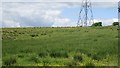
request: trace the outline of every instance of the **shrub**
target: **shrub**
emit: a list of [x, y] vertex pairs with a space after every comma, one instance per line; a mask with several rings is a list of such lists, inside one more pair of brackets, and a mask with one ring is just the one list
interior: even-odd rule
[[17, 63], [17, 61], [15, 57], [9, 57], [11, 58], [7, 58], [4, 60], [4, 64], [8, 66], [12, 65], [16, 63]]
[[93, 26], [102, 26], [102, 22], [97, 22], [93, 24], [91, 25]]
[[113, 24], [111, 25], [115, 26], [119, 26], [119, 22], [113, 22]]

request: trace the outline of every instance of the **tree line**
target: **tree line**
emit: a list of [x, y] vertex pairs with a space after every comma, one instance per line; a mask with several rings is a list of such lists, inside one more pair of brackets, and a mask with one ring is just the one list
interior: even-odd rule
[[[102, 22], [95, 22], [97, 23], [93, 23], [92, 26], [102, 26]], [[113, 22], [112, 26], [119, 26], [120, 25], [119, 22]]]

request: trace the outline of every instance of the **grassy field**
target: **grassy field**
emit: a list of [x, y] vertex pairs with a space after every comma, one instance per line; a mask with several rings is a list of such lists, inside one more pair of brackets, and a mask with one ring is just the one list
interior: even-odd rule
[[75, 66], [73, 65], [80, 66], [117, 66], [118, 60], [117, 51], [118, 53], [118, 29], [119, 31], [118, 27], [108, 26], [110, 27], [86, 27], [60, 28], [3, 28], [2, 38], [3, 58], [3, 66], [9, 65], [16, 66]]

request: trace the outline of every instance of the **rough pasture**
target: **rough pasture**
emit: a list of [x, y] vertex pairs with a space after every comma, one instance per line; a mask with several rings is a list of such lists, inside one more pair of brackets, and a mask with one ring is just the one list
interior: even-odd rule
[[75, 27], [57, 28], [3, 28], [2, 34], [3, 52], [3, 64], [4, 66], [8, 65], [19, 66], [30, 66], [28, 65], [37, 66], [70, 66], [74, 65], [85, 66], [91, 65], [92, 66], [117, 66], [117, 62], [118, 56], [117, 57], [118, 47], [118, 37], [119, 39], [118, 32], [119, 28], [117, 27], [110, 26], [108, 27]]

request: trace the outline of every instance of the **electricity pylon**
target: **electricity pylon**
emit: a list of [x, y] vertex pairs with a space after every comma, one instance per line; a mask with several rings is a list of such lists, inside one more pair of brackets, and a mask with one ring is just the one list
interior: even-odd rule
[[80, 12], [79, 13], [79, 17], [77, 22], [77, 26], [89, 26], [93, 24], [94, 22], [93, 18], [92, 5], [90, 1], [91, 0], [83, 0], [81, 6]]

